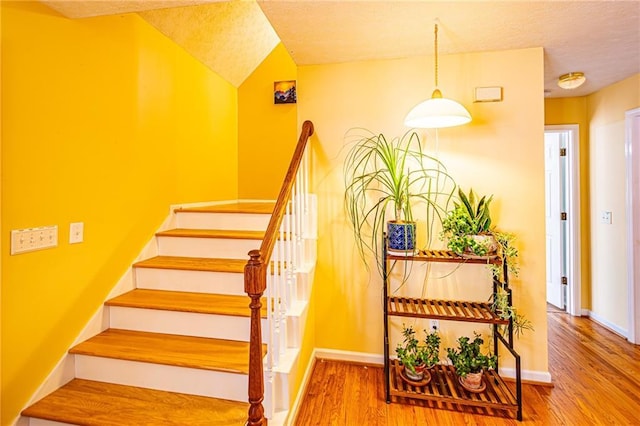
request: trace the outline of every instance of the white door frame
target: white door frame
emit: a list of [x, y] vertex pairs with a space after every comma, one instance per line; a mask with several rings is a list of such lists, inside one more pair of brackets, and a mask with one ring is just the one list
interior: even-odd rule
[[581, 221], [580, 194], [579, 126], [575, 124], [567, 124], [565, 125], [545, 125], [545, 131], [567, 131], [571, 134], [567, 142], [567, 198], [568, 202], [567, 207], [568, 227], [567, 252], [567, 312], [574, 316], [582, 316], [581, 291], [581, 238], [580, 225]]
[[627, 338], [631, 343], [640, 344], [640, 251], [635, 249], [635, 241], [640, 241], [640, 221], [636, 219], [640, 214], [640, 167], [640, 134], [633, 125], [634, 120], [640, 120], [640, 108], [636, 108], [625, 113], [625, 147], [626, 169], [626, 192], [627, 242], [628, 312], [628, 333]]

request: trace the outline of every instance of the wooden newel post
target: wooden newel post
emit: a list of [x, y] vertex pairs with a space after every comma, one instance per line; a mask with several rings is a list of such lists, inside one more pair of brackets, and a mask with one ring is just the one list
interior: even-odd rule
[[248, 393], [250, 406], [248, 412], [248, 420], [247, 425], [252, 426], [256, 426], [267, 425], [267, 420], [264, 415], [264, 408], [262, 404], [264, 397], [263, 361], [262, 352], [261, 316], [260, 314], [262, 305], [261, 298], [266, 288], [266, 274], [265, 265], [259, 250], [253, 250], [249, 252], [250, 259], [244, 269], [244, 275], [245, 291], [250, 298], [251, 320], [249, 360], [249, 386]]

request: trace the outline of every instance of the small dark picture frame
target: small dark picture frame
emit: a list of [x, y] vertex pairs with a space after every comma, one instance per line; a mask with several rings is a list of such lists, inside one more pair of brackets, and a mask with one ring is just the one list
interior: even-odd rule
[[296, 83], [295, 79], [290, 81], [282, 81], [274, 82], [274, 104], [282, 104], [297, 103]]

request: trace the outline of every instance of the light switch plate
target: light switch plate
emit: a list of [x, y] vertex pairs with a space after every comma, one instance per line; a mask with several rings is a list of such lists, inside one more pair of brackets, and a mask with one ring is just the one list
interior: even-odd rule
[[52, 226], [49, 226], [16, 230], [11, 230], [11, 245], [10, 254], [12, 255], [39, 250], [55, 247], [58, 245], [58, 229], [56, 224]]

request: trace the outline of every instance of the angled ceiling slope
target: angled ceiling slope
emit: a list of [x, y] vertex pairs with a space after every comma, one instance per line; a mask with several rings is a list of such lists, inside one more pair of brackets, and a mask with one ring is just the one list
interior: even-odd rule
[[69, 18], [77, 18], [137, 12], [144, 19], [190, 54], [237, 88], [248, 77], [276, 46], [280, 40], [258, 5], [253, 1], [159, 1], [113, 1], [43, 0], [41, 1]]

